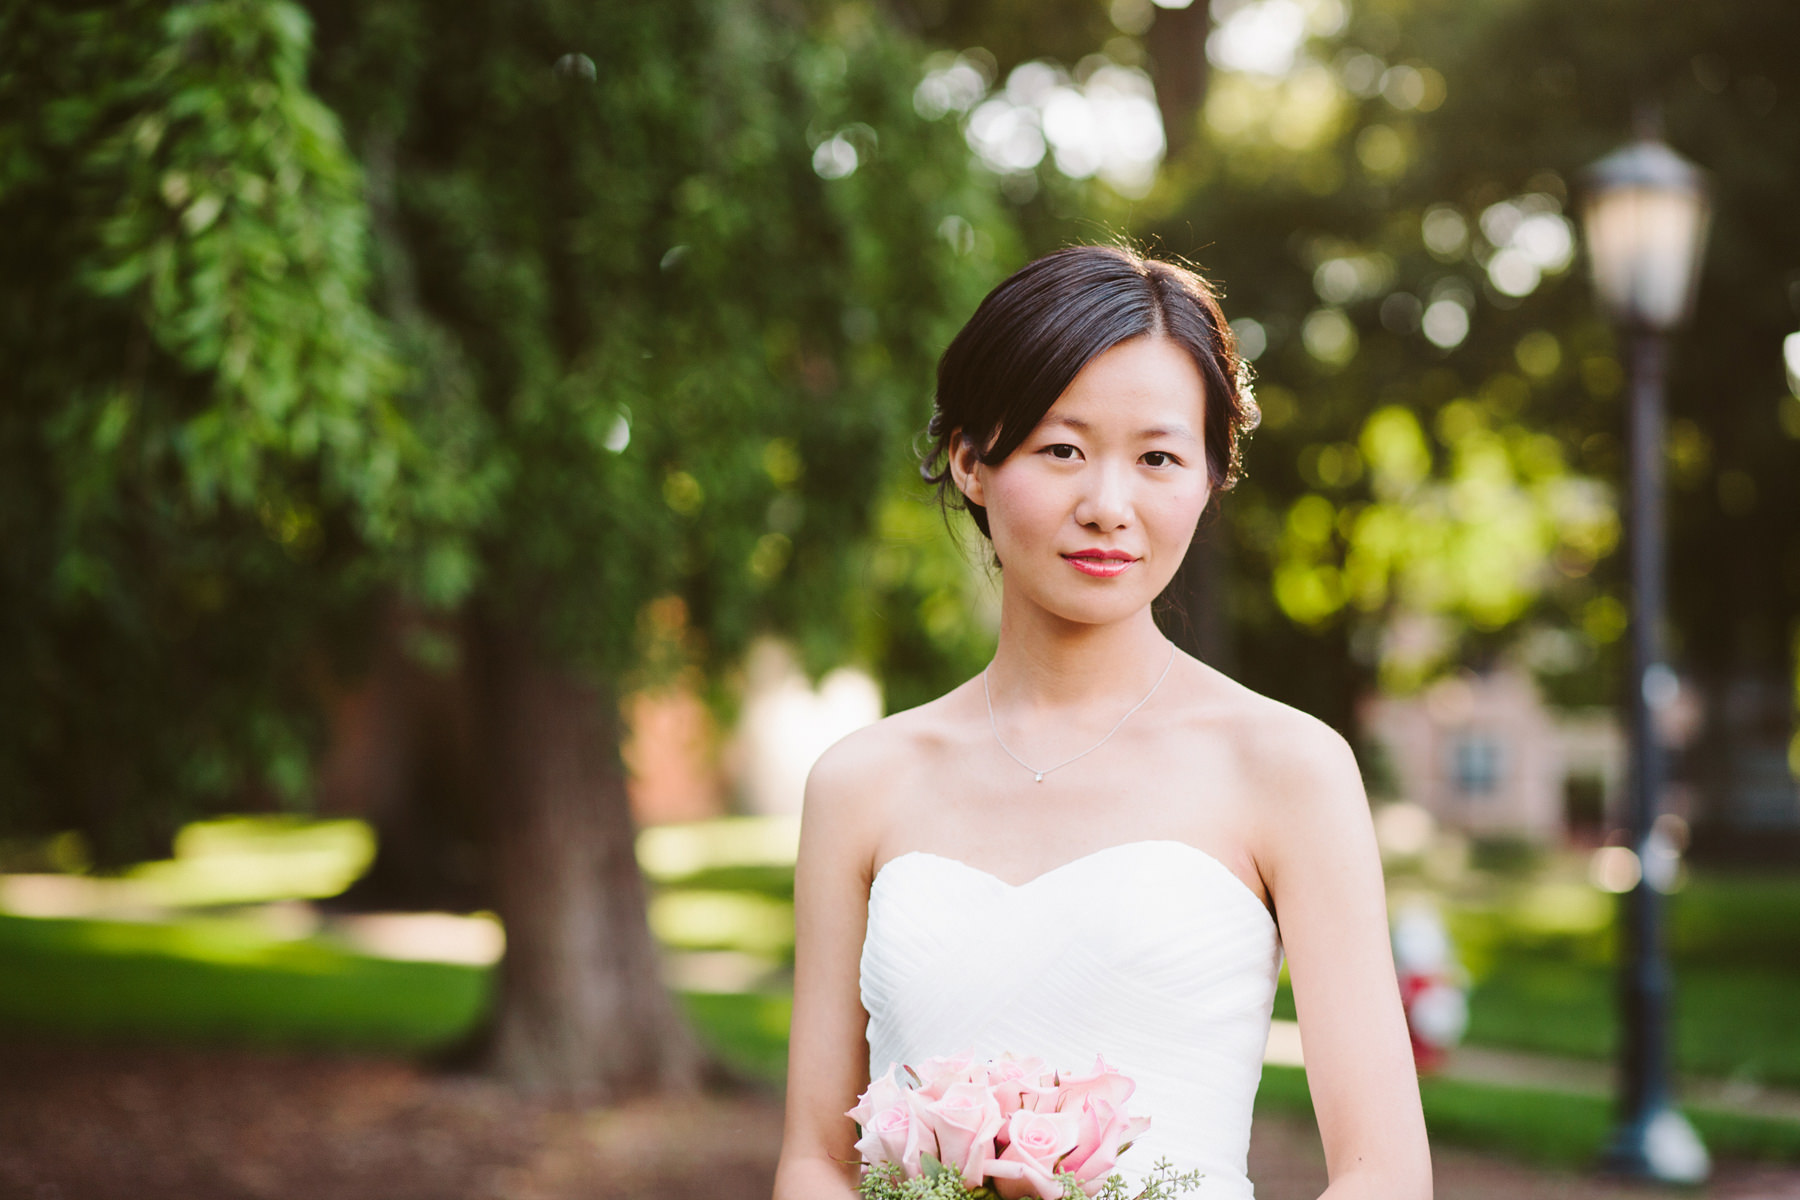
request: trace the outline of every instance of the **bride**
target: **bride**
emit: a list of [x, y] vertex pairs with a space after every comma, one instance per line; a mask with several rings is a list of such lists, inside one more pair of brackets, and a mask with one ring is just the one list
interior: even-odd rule
[[1161, 1158], [1204, 1175], [1198, 1197], [1251, 1197], [1244, 1156], [1281, 956], [1287, 957], [1332, 1200], [1429, 1198], [1431, 1171], [1417, 1085], [1388, 943], [1381, 871], [1358, 768], [1345, 741], [1323, 723], [1251, 691], [1174, 647], [1152, 622], [1151, 605], [1177, 571], [1210, 496], [1235, 481], [1239, 438], [1256, 423], [1230, 334], [1208, 287], [1189, 271], [1121, 249], [1084, 245], [1029, 263], [988, 296], [942, 357], [926, 474], [990, 541], [1004, 587], [998, 648], [986, 671], [944, 696], [847, 737], [821, 758], [808, 781], [796, 881], [797, 956], [786, 1122], [775, 1200], [844, 1200], [855, 1195], [855, 1129], [844, 1113], [887, 1065], [961, 1054], [1037, 1056], [1063, 1071], [1090, 1071], [1097, 1055], [1138, 1082], [1129, 1110], [1153, 1122], [1119, 1166], [1136, 1177]]

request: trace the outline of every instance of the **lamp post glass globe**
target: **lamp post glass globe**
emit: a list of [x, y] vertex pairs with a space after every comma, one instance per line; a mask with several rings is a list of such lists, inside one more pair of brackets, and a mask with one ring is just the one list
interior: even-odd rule
[[1646, 138], [1611, 154], [1588, 169], [1582, 216], [1595, 288], [1610, 316], [1620, 325], [1666, 332], [1684, 322], [1692, 310], [1710, 219], [1710, 206], [1704, 173], [1661, 142]]

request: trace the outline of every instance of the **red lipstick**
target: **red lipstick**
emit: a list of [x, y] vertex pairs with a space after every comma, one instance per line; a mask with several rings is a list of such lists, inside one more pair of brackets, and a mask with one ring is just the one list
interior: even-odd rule
[[1137, 561], [1136, 557], [1120, 550], [1108, 550], [1092, 548], [1066, 553], [1061, 556], [1078, 570], [1087, 575], [1104, 578], [1115, 577], [1122, 574]]

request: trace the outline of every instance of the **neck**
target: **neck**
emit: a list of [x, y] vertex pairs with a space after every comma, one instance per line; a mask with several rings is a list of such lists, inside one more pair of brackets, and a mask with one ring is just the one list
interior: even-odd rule
[[1003, 607], [999, 642], [988, 674], [997, 707], [1063, 709], [1136, 703], [1161, 676], [1170, 660], [1171, 645], [1155, 625], [1148, 608], [1124, 620], [1106, 625], [1087, 625], [1063, 620], [1038, 610], [1026, 615]]

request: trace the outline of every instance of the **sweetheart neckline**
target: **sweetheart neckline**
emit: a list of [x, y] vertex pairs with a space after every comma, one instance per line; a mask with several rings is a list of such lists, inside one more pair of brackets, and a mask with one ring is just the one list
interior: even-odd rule
[[1161, 838], [1157, 839], [1138, 839], [1108, 845], [1058, 864], [1018, 884], [1012, 883], [988, 871], [956, 858], [925, 850], [910, 850], [886, 859], [871, 878], [871, 892], [890, 866], [903, 859], [915, 857], [930, 859], [951, 864], [996, 883], [1011, 893], [1022, 892], [1052, 876], [1122, 850], [1153, 846], [1173, 846], [1189, 851], [1225, 875], [1242, 895], [1250, 900], [1279, 936], [1278, 923], [1268, 907], [1242, 878], [1216, 857], [1192, 844], [1178, 839]]

